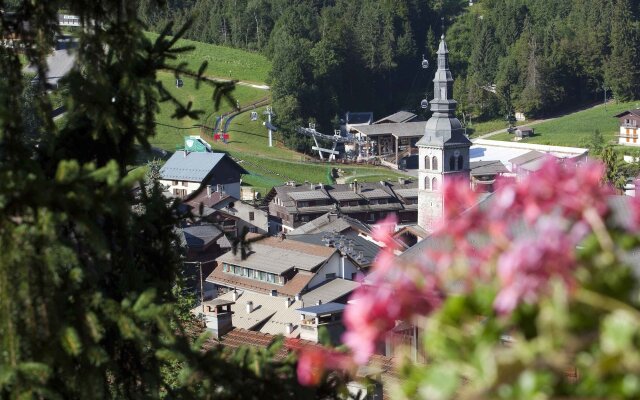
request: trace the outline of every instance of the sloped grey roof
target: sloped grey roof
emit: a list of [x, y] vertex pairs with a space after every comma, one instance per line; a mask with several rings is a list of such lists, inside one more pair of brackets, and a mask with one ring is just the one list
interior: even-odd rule
[[498, 160], [493, 161], [470, 161], [471, 176], [492, 175], [496, 175], [502, 173], [509, 173], [509, 171], [503, 163]]
[[406, 198], [411, 198], [418, 197], [418, 189], [417, 187], [415, 188], [410, 188], [398, 189], [394, 190], [395, 193], [400, 196]]
[[315, 305], [319, 299], [324, 303], [332, 302], [348, 295], [361, 285], [360, 283], [355, 281], [338, 278], [326, 282], [316, 287], [303, 295], [302, 298], [305, 305]]
[[356, 130], [367, 136], [392, 135], [398, 137], [423, 137], [426, 124], [423, 120], [419, 122], [391, 123], [383, 123], [371, 125], [358, 126], [353, 128]]
[[268, 240], [257, 242], [251, 244], [251, 250], [246, 258], [243, 260], [239, 254], [234, 255], [232, 252], [225, 253], [216, 260], [220, 263], [227, 263], [279, 275], [293, 268], [298, 268], [304, 270], [310, 271], [329, 259], [333, 253], [330, 248], [322, 252], [326, 255], [314, 254], [300, 250], [289, 249], [282, 247], [271, 246]]
[[515, 165], [519, 165], [527, 163], [537, 159], [545, 157], [546, 155], [545, 153], [537, 152], [539, 151], [532, 150], [522, 155], [509, 160], [509, 162]]
[[296, 311], [301, 312], [299, 313], [306, 315], [314, 316], [330, 314], [341, 312], [343, 312], [346, 306], [344, 304], [336, 303], [327, 303], [323, 304], [301, 308]]
[[638, 116], [640, 116], [640, 109], [630, 109], [632, 110], [628, 110], [614, 116], [618, 118], [623, 116], [627, 114], [632, 114]]
[[176, 151], [160, 170], [161, 179], [166, 180], [178, 180], [196, 182], [202, 182], [207, 176], [225, 156], [225, 153], [196, 152], [191, 152], [186, 155], [184, 151]]
[[341, 201], [346, 200], [362, 200], [362, 196], [352, 191], [339, 191], [333, 190], [335, 191], [331, 191], [331, 197], [332, 197], [337, 200]]
[[368, 199], [387, 198], [392, 198], [393, 196], [389, 193], [386, 191], [382, 189], [373, 189], [369, 190], [361, 190], [360, 195]]
[[288, 233], [288, 238], [295, 239], [291, 236], [297, 235], [327, 232], [336, 232], [341, 233], [349, 229], [353, 229], [359, 231], [367, 233], [371, 233], [371, 227], [365, 223], [345, 215], [338, 215], [330, 213], [326, 213]]
[[[371, 241], [359, 236], [344, 236], [345, 245], [351, 244], [353, 248], [353, 261], [357, 263], [359, 262], [355, 260], [355, 256], [360, 252], [362, 252], [364, 259], [368, 261], [362, 265], [367, 265], [372, 262], [380, 251], [380, 247]], [[293, 235], [289, 236], [289, 239], [311, 244], [323, 246], [327, 245], [323, 239], [324, 239], [328, 232], [322, 233], [314, 233]]]
[[195, 225], [184, 227], [182, 229], [187, 246], [193, 248], [205, 247], [218, 238], [223, 235], [221, 231], [215, 225]]
[[375, 124], [379, 124], [383, 122], [383, 121], [387, 121], [393, 123], [402, 123], [410, 121], [416, 118], [418, 116], [413, 113], [405, 111], [399, 111], [395, 113], [385, 117], [373, 123]]
[[329, 196], [322, 190], [312, 190], [314, 191], [309, 191], [293, 192], [289, 193], [289, 197], [296, 201], [305, 200], [314, 200], [329, 199]]

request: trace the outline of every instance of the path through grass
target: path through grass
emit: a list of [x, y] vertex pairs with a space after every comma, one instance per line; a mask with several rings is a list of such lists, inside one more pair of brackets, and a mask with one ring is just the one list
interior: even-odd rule
[[[613, 116], [626, 110], [639, 107], [639, 102], [627, 102], [625, 103], [614, 103], [596, 106], [592, 108], [574, 113], [549, 121], [543, 122], [534, 126], [536, 136], [529, 138], [523, 139], [521, 143], [529, 143], [576, 147], [585, 147], [596, 129], [600, 131], [607, 142], [615, 142], [619, 125], [618, 119]], [[513, 135], [505, 133], [490, 137], [494, 140], [508, 141], [513, 139]]]

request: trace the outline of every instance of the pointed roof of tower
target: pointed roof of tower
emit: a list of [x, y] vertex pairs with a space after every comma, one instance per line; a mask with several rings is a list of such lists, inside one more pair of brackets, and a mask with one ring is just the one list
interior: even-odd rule
[[445, 39], [445, 35], [443, 33], [437, 53], [438, 57], [437, 70], [433, 79], [434, 85], [434, 99], [430, 102], [433, 115], [427, 122], [424, 136], [418, 141], [417, 145], [429, 146], [460, 145], [471, 145], [470, 140], [465, 136], [463, 127], [459, 120], [455, 117], [455, 111], [457, 103], [453, 98], [453, 77], [449, 68], [448, 49]]

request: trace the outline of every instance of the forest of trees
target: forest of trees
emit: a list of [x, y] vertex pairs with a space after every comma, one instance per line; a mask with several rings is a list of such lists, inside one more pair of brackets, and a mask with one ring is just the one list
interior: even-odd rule
[[470, 7], [465, 0], [325, 0], [321, 1], [277, 0], [170, 0], [165, 8], [159, 9], [140, 2], [140, 14], [151, 29], [159, 30], [170, 21], [180, 23], [192, 17], [195, 23], [185, 36], [195, 40], [243, 48], [264, 53], [273, 61], [272, 81], [274, 107], [279, 113], [279, 123], [287, 132], [314, 119], [320, 130], [331, 131], [345, 111], [372, 110], [378, 117], [401, 109], [419, 111], [419, 100], [429, 94], [432, 71], [419, 69], [422, 54], [432, 61], [441, 31], [441, 18], [444, 17], [456, 86], [456, 99], [460, 102], [459, 112], [477, 119], [501, 118], [518, 111], [534, 116], [604, 99], [603, 87], [619, 101], [638, 97], [640, 79], [635, 67], [640, 59], [638, 15], [640, 0], [482, 0]]

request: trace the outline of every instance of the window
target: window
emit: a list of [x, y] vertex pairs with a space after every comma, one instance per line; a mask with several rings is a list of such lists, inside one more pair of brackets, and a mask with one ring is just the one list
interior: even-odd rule
[[431, 181], [430, 177], [426, 176], [424, 180], [425, 188], [426, 190], [430, 190], [431, 188]]
[[309, 202], [305, 201], [301, 201], [297, 203], [297, 206], [300, 207], [307, 207], [309, 206]]
[[424, 159], [424, 169], [428, 170], [431, 169], [431, 161], [430, 156], [425, 156]]
[[451, 171], [455, 170], [455, 159], [453, 155], [449, 157], [449, 168]]
[[433, 191], [437, 191], [438, 189], [438, 182], [437, 178], [434, 177], [432, 180], [431, 188]]
[[457, 160], [457, 168], [458, 170], [462, 170], [463, 168], [463, 159], [462, 155], [458, 155]]
[[238, 266], [234, 266], [234, 274], [239, 275], [241, 275], [241, 272], [242, 268]]
[[249, 220], [252, 221], [253, 221], [255, 216], [254, 213], [255, 212], [249, 212]]
[[327, 273], [325, 277], [325, 279], [332, 279], [336, 278], [336, 273]]
[[173, 180], [172, 183], [173, 186], [175, 186], [179, 185], [179, 181], [175, 180]]
[[303, 222], [309, 222], [310, 218], [308, 215], [303, 215], [301, 216], [300, 217], [300, 221]]
[[174, 189], [174, 195], [180, 197], [185, 197], [186, 195], [187, 194], [185, 189]]
[[432, 169], [434, 170], [438, 170], [438, 160], [436, 156], [433, 156], [432, 159]]
[[182, 181], [182, 186], [186, 186], [184, 187], [188, 186], [188, 182], [186, 181]]
[[350, 201], [349, 204], [349, 206], [358, 206], [358, 201]]
[[249, 232], [253, 233], [257, 233], [257, 228], [255, 227], [250, 227], [249, 230]]
[[374, 213], [370, 213], [368, 217], [368, 221], [372, 222], [375, 221], [375, 215]]

